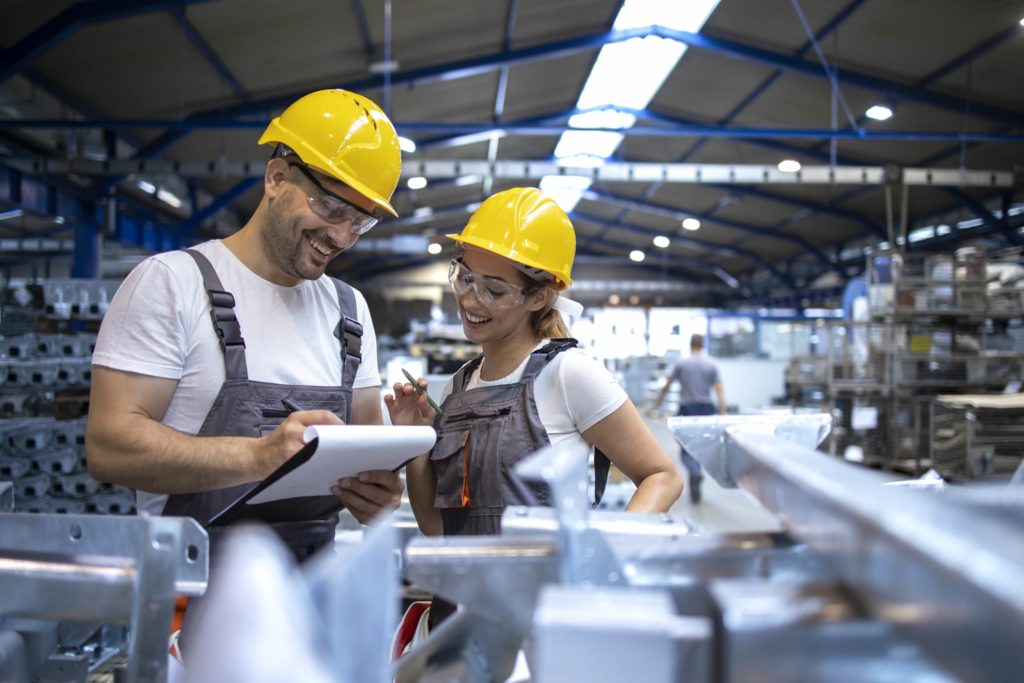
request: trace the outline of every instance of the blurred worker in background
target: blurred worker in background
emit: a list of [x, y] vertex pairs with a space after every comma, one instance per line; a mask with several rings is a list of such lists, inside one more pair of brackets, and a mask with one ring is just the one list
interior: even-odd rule
[[[723, 387], [717, 367], [703, 354], [704, 340], [703, 335], [695, 334], [691, 338], [689, 356], [681, 360], [672, 367], [653, 405], [655, 409], [659, 407], [674, 382], [678, 382], [680, 388], [677, 415], [688, 416], [713, 415], [716, 411], [710, 397], [711, 390], [714, 390], [718, 405], [718, 413], [724, 415], [728, 413]], [[691, 500], [696, 503], [701, 500], [702, 473], [700, 463], [682, 447], [681, 456], [689, 476], [688, 484]]]

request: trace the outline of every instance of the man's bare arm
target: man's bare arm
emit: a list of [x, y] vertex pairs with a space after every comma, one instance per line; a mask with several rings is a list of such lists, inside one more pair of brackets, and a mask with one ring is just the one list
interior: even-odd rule
[[727, 414], [727, 405], [724, 393], [723, 383], [717, 382], [714, 386], [717, 398], [719, 410], [720, 414], [724, 415]]
[[193, 493], [263, 479], [303, 446], [302, 433], [309, 424], [337, 424], [341, 421], [330, 411], [306, 411], [292, 414], [271, 434], [259, 438], [215, 436], [201, 437], [183, 433], [160, 424], [177, 386], [177, 381], [132, 373], [93, 365], [89, 416], [86, 435], [86, 453], [89, 471], [95, 478], [155, 493]]

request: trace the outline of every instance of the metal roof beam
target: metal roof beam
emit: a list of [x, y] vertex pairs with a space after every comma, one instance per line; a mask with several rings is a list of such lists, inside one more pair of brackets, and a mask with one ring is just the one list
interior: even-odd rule
[[213, 216], [226, 207], [230, 206], [235, 200], [257, 184], [262, 179], [254, 176], [245, 178], [217, 197], [209, 204], [199, 211], [193, 204], [193, 213], [191, 217], [177, 226], [183, 239], [188, 240], [202, 223]]
[[[395, 121], [396, 128], [404, 132], [417, 131], [455, 136], [500, 133], [528, 136], [558, 136], [569, 130], [612, 132], [629, 137], [662, 137], [666, 138], [699, 137], [757, 140], [767, 139], [914, 141], [925, 142], [945, 141], [966, 142], [988, 142], [1006, 144], [1024, 144], [1024, 134], [976, 131], [888, 130], [863, 130], [815, 128], [726, 127], [704, 124], [683, 124], [672, 126], [634, 126], [630, 128], [571, 128], [567, 125], [533, 124], [496, 124], [492, 122], [463, 122]], [[189, 132], [193, 130], [262, 129], [269, 123], [268, 119], [209, 118], [205, 119], [187, 117], [183, 120], [167, 119], [12, 119], [0, 120], [0, 129], [89, 129], [102, 128], [111, 130], [157, 128]], [[811, 155], [815, 150], [800, 150]]]
[[84, 27], [96, 23], [194, 4], [208, 0], [93, 0], [75, 3], [44, 24], [33, 31], [5, 52], [0, 61], [0, 84], [32, 64], [36, 59]]
[[[653, 34], [665, 38], [673, 39], [699, 49], [703, 49], [735, 58], [821, 79], [828, 78], [819, 64], [737, 42], [684, 31], [655, 26], [650, 28]], [[865, 74], [844, 68], [838, 75], [839, 82], [881, 94], [895, 100], [906, 100], [958, 113], [963, 112], [964, 98], [951, 96]], [[1017, 125], [1024, 121], [1024, 113], [978, 102], [972, 102], [972, 112], [983, 117]]]
[[[795, 289], [796, 285], [789, 277], [777, 269], [756, 252], [727, 245], [704, 242], [699, 240], [672, 235], [669, 239], [679, 245], [711, 252], [718, 251], [753, 262], [765, 268], [779, 279], [790, 289]], [[648, 230], [616, 221], [612, 221], [579, 211], [570, 212], [570, 218], [578, 218], [584, 221], [604, 226], [608, 228], [624, 230], [631, 233], [651, 237], [665, 234], [658, 231]], [[592, 239], [602, 239], [603, 232], [596, 237], [578, 236], [579, 241], [588, 241]]]
[[358, 29], [363, 46], [364, 52], [367, 58], [368, 62], [372, 60], [375, 53], [375, 49], [369, 31], [364, 11], [361, 0], [351, 0], [352, 9], [356, 20], [355, 22]]
[[186, 16], [186, 6], [181, 6], [167, 11], [178, 24], [184, 34], [221, 78], [235, 93], [242, 102], [249, 102], [249, 96], [245, 89], [228, 67]]
[[692, 216], [704, 221], [715, 223], [740, 231], [795, 244], [812, 255], [824, 265], [833, 270], [845, 280], [847, 276], [841, 266], [833, 262], [817, 247], [801, 237], [777, 232], [770, 227], [758, 226], [739, 221], [719, 217], [703, 212], [697, 212], [646, 202], [641, 202], [607, 192], [588, 190], [582, 193], [582, 197], [589, 200], [615, 203], [633, 208], [638, 211], [665, 216], [675, 220], [680, 220]]
[[[724, 125], [728, 124], [771, 86], [785, 71], [777, 69], [756, 87], [723, 118], [718, 121], [719, 125]], [[823, 38], [839, 27], [845, 20], [864, 4], [865, 0], [853, 0], [819, 31], [815, 34], [815, 38], [819, 40]], [[703, 146], [708, 139], [704, 139], [699, 141], [678, 160], [682, 162], [687, 160]], [[793, 56], [802, 57], [814, 44], [808, 40]]]

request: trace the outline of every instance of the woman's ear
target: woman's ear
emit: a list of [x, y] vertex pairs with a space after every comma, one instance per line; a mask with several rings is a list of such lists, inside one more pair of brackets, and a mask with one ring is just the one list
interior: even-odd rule
[[543, 309], [550, 306], [553, 302], [556, 292], [552, 288], [545, 286], [540, 286], [526, 297], [526, 303], [531, 311], [535, 311]]

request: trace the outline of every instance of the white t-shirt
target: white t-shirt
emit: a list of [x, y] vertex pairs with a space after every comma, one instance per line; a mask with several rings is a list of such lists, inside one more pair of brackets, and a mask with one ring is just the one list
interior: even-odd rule
[[[162, 423], [184, 433], [197, 434], [225, 379], [224, 359], [210, 316], [210, 304], [197, 264], [183, 250], [152, 255], [132, 270], [114, 295], [98, 335], [93, 358], [94, 365], [179, 381]], [[225, 290], [235, 295], [235, 311], [246, 346], [245, 355], [250, 380], [293, 385], [336, 386], [341, 378], [340, 342], [333, 334], [340, 319], [340, 306], [334, 283], [326, 276], [289, 287], [273, 284], [251, 271], [218, 239], [193, 247], [209, 259]], [[364, 297], [356, 290], [357, 318], [362, 325], [361, 362], [352, 388], [380, 387], [381, 380], [377, 364], [375, 332]], [[138, 509], [158, 513], [163, 508], [165, 496], [140, 492]]]
[[[571, 348], [557, 354], [538, 374], [534, 381], [535, 398], [540, 419], [553, 445], [586, 445], [582, 433], [621, 407], [629, 397], [612, 374], [597, 360], [579, 348]], [[467, 382], [467, 389], [515, 383], [521, 379], [529, 359], [529, 355], [513, 372], [501, 379], [489, 381], [479, 380], [479, 365]], [[454, 376], [446, 385], [442, 393], [442, 402], [452, 391]], [[547, 344], [545, 339], [535, 349]]]

